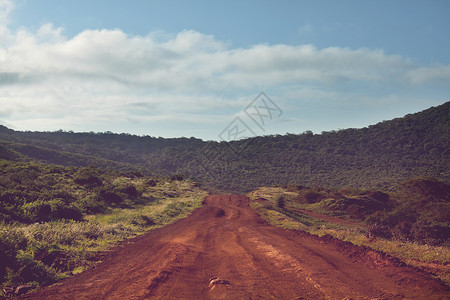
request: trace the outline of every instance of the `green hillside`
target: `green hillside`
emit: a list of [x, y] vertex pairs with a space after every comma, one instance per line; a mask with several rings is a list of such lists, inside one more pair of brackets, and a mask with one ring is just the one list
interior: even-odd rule
[[125, 134], [101, 133], [46, 132], [23, 132], [10, 130], [4, 126], [0, 127], [1, 155], [15, 155], [19, 157], [58, 164], [84, 166], [92, 165], [123, 170], [137, 170], [148, 173], [181, 174], [199, 181], [213, 188], [228, 191], [248, 191], [260, 186], [287, 184], [314, 186], [373, 188], [389, 190], [395, 187], [397, 183], [412, 177], [425, 176], [446, 180], [450, 178], [449, 170], [450, 102], [420, 112], [360, 129], [348, 129], [317, 134], [309, 133], [257, 137], [229, 143], [207, 142], [194, 138], [183, 138], [169, 139]]

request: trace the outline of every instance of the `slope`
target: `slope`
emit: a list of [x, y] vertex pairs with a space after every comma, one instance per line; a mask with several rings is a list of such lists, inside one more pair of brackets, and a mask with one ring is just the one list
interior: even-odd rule
[[[449, 168], [450, 140], [450, 101], [437, 107], [433, 107], [421, 112], [360, 129], [348, 129], [317, 134], [309, 133], [257, 137], [228, 143], [210, 141], [206, 142], [195, 138], [164, 139], [147, 136], [136, 136], [127, 134], [99, 133], [47, 132], [22, 132], [10, 130], [4, 126], [0, 127], [0, 140], [46, 148], [56, 151], [103, 159], [138, 169], [161, 173], [179, 173], [202, 182], [212, 188], [233, 191], [248, 191], [257, 187], [280, 184], [315, 185], [334, 187], [348, 186], [389, 190], [394, 188], [399, 181], [418, 176], [428, 176], [446, 180], [450, 178]], [[42, 160], [39, 156], [29, 152], [21, 151], [28, 158]], [[3, 144], [6, 149], [19, 150], [11, 145]], [[84, 165], [83, 159], [71, 163]], [[94, 165], [102, 166], [100, 162], [92, 161]], [[55, 156], [53, 162], [62, 163]], [[52, 162], [51, 156], [47, 161]]]

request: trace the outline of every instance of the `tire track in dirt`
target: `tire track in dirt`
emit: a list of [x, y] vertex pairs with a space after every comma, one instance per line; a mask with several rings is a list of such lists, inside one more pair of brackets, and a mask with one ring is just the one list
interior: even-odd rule
[[372, 254], [354, 255], [359, 251], [328, 239], [323, 239], [301, 232], [281, 229], [269, 225], [250, 209], [248, 198], [242, 195], [210, 195], [205, 200], [205, 205], [186, 218], [164, 228], [152, 231], [112, 250], [97, 267], [60, 283], [22, 297], [24, 299], [342, 299], [346, 297], [353, 299], [399, 299], [403, 298], [444, 299], [450, 297], [448, 288], [424, 273], [409, 267], [386, 260], [381, 263], [371, 263], [367, 258]]

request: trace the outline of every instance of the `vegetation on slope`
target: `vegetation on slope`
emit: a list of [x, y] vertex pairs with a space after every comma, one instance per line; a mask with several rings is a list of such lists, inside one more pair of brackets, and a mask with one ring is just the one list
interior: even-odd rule
[[159, 177], [145, 177], [135, 172], [123, 173], [92, 168], [66, 167], [41, 163], [0, 160], [0, 286], [5, 287], [15, 287], [22, 284], [30, 284], [37, 287], [80, 272], [87, 268], [100, 259], [99, 252], [122, 240], [175, 221], [200, 206], [206, 193], [190, 181]]
[[370, 247], [376, 250], [388, 253], [401, 259], [410, 264], [421, 267], [434, 263], [434, 269], [424, 268], [428, 271], [433, 272], [446, 282], [450, 284], [450, 270], [448, 266], [450, 259], [450, 184], [431, 178], [416, 178], [401, 182], [399, 192], [388, 193], [372, 190], [342, 189], [335, 189], [331, 190], [317, 187], [310, 188], [299, 186], [269, 187], [260, 188], [248, 194], [252, 200], [251, 205], [261, 216], [274, 225], [291, 229], [302, 230], [322, 236], [329, 235], [341, 240]]
[[248, 191], [260, 186], [274, 185], [286, 183], [296, 185], [368, 188], [391, 190], [395, 188], [399, 182], [412, 177], [425, 176], [449, 180], [450, 130], [450, 101], [440, 106], [431, 108], [425, 111], [360, 129], [348, 129], [318, 134], [307, 132], [300, 134], [293, 134], [259, 137], [228, 143], [206, 142], [193, 138], [165, 139], [146, 136], [140, 137], [127, 134], [55, 132], [18, 132], [0, 126], [0, 140], [4, 141], [0, 156], [15, 153], [24, 157], [47, 162], [85, 166], [92, 164], [103, 168], [108, 167], [139, 170], [145, 173], [149, 170], [156, 173], [169, 174], [179, 173], [206, 184], [212, 188], [228, 191]]

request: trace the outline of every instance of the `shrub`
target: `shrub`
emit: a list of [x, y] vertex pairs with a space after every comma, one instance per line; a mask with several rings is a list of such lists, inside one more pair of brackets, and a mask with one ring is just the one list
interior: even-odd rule
[[35, 281], [41, 282], [43, 284], [48, 284], [52, 282], [56, 279], [56, 272], [51, 268], [47, 266], [41, 262], [34, 259], [33, 255], [20, 249], [16, 257], [18, 266], [17, 273], [17, 277], [16, 277], [19, 282], [15, 282], [16, 284], [20, 283], [25, 283]]
[[439, 222], [435, 222], [428, 220], [420, 220], [415, 223], [412, 227], [410, 231], [411, 233], [411, 237], [415, 240], [425, 243], [433, 245], [437, 245], [449, 240], [450, 236], [450, 227], [448, 223]]
[[387, 203], [389, 200], [389, 195], [380, 191], [371, 191], [367, 193], [367, 195], [368, 197], [374, 199], [383, 203]]
[[412, 198], [423, 201], [427, 202], [432, 201], [439, 201], [450, 202], [450, 184], [443, 182], [433, 178], [415, 178], [417, 179], [412, 179], [402, 182], [400, 185], [403, 191], [404, 198]]
[[283, 209], [285, 208], [285, 200], [283, 196], [282, 195], [278, 197], [276, 201], [276, 204], [278, 208]]
[[304, 196], [303, 196], [307, 203], [315, 203], [319, 202], [326, 197], [324, 196], [326, 195], [321, 194], [323, 193], [313, 191], [309, 191], [305, 193]]
[[22, 207], [23, 212], [24, 216], [24, 221], [30, 223], [46, 221], [48, 221], [51, 219], [52, 209], [51, 205], [48, 203], [42, 200], [38, 200], [33, 202], [24, 204]]
[[18, 251], [27, 248], [27, 240], [23, 232], [11, 226], [0, 225], [0, 280], [6, 276], [7, 272], [7, 268], [12, 269], [16, 264], [16, 258]]
[[75, 182], [81, 185], [94, 186], [100, 186], [102, 185], [102, 181], [95, 169], [91, 168], [85, 168], [81, 169], [75, 174], [74, 179]]
[[136, 188], [133, 184], [127, 183], [128, 184], [121, 185], [115, 188], [114, 187], [114, 192], [125, 194], [131, 198], [135, 198], [139, 196], [138, 192]]
[[119, 204], [124, 201], [123, 200], [122, 196], [112, 191], [102, 190], [104, 191], [101, 191], [99, 196], [100, 200], [105, 202], [109, 204]]
[[71, 205], [66, 205], [62, 199], [54, 199], [50, 201], [49, 202], [49, 203], [51, 207], [51, 215], [52, 219], [64, 219], [81, 220], [83, 216], [82, 212], [81, 211], [78, 207]]
[[86, 213], [90, 214], [101, 213], [105, 211], [107, 207], [106, 206], [104, 202], [100, 201], [99, 202], [99, 197], [96, 193], [92, 193], [81, 199], [77, 201], [77, 203], [81, 210]]
[[175, 174], [177, 175], [173, 175], [171, 178], [171, 181], [182, 181], [183, 179], [183, 175], [179, 174]]
[[386, 238], [388, 239], [392, 237], [392, 234], [388, 227], [378, 223], [375, 223], [368, 226], [368, 232], [369, 238], [373, 238], [377, 237]]
[[49, 201], [40, 200], [28, 203], [22, 206], [24, 217], [24, 221], [28, 223], [41, 222], [47, 222], [51, 220], [64, 219], [81, 220], [83, 216], [81, 211], [78, 207], [71, 205], [67, 205], [60, 199], [53, 199]]
[[157, 184], [157, 182], [155, 180], [151, 179], [149, 180], [148, 181], [147, 179], [146, 184], [151, 187], [155, 187]]
[[450, 202], [448, 202], [448, 194], [446, 194], [448, 184], [431, 179], [413, 179], [402, 183], [403, 192], [400, 196], [400, 201], [392, 211], [384, 213], [377, 213], [367, 218], [367, 222], [372, 225], [378, 223], [389, 229], [392, 237], [399, 240], [413, 240], [420, 243], [437, 244], [448, 243], [450, 236]]

